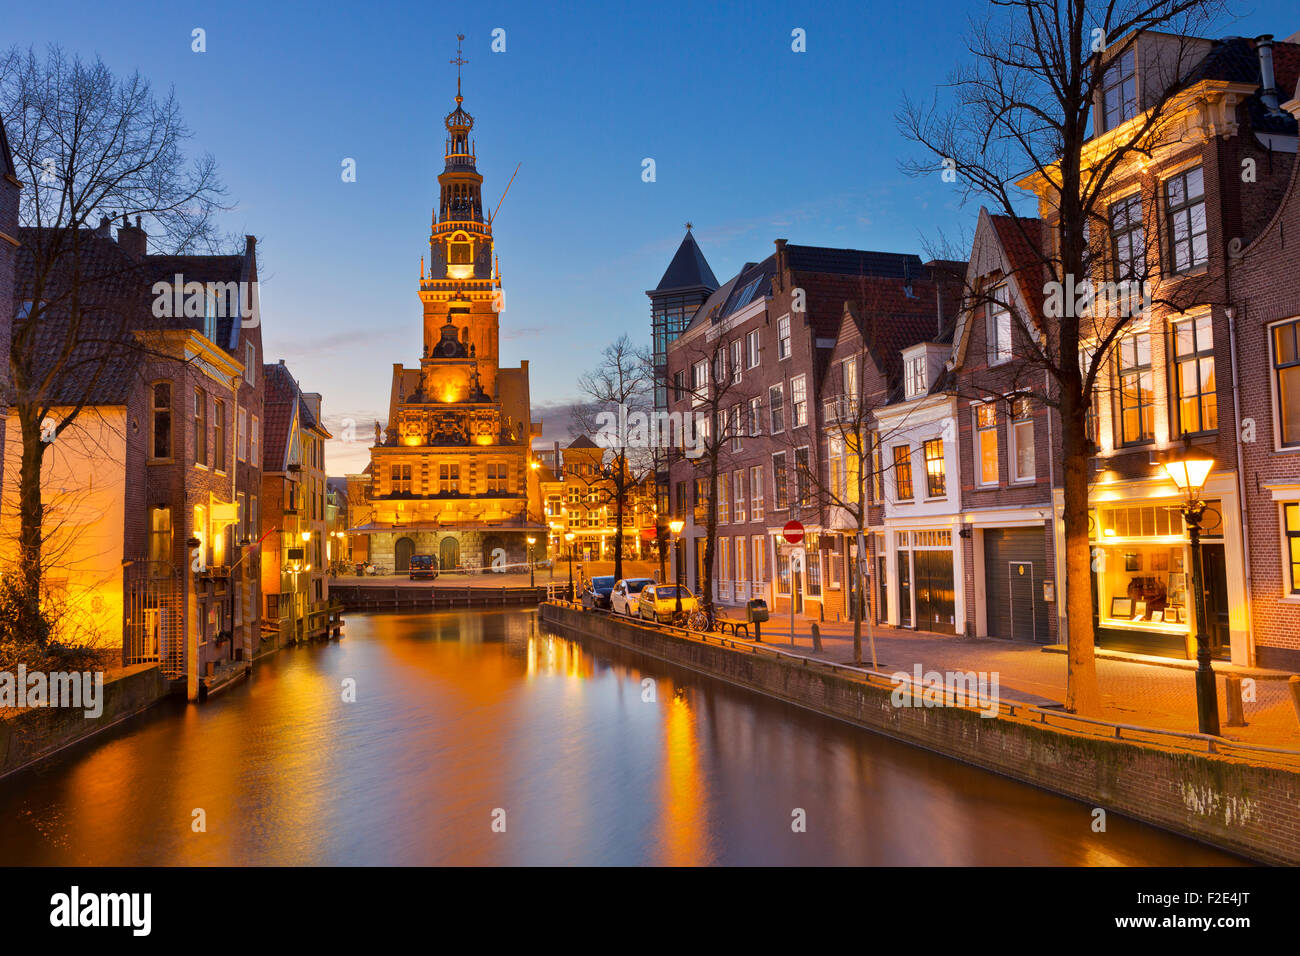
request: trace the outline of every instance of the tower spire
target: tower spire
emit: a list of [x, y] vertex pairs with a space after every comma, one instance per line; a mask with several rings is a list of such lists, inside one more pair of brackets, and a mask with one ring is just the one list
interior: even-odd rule
[[461, 92], [461, 67], [470, 61], [463, 58], [461, 46], [465, 37], [463, 34], [457, 34], [458, 43], [457, 58], [448, 62], [457, 66], [457, 92], [456, 101], [459, 105], [463, 99]]

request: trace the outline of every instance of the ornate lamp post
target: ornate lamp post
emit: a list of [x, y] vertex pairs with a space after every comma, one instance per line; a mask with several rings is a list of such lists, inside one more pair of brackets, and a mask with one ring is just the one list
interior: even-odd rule
[[681, 593], [683, 572], [681, 544], [682, 540], [681, 535], [685, 522], [681, 519], [674, 519], [669, 522], [669, 527], [675, 538], [676, 571], [675, 578], [676, 585], [675, 589], [676, 597], [676, 612], [679, 616], [682, 612], [681, 599]]
[[528, 557], [530, 569], [530, 587], [535, 587], [535, 568], [533, 558], [533, 548], [536, 541], [535, 537], [530, 536], [525, 539], [528, 545]]
[[1186, 459], [1164, 463], [1165, 471], [1187, 498], [1181, 509], [1188, 528], [1191, 548], [1192, 587], [1195, 604], [1197, 658], [1196, 685], [1198, 724], [1201, 733], [1216, 736], [1220, 735], [1216, 680], [1211, 663], [1211, 656], [1205, 628], [1205, 607], [1200, 536], [1203, 517], [1207, 506], [1201, 498], [1202, 489], [1214, 462], [1206, 459]]
[[572, 603], [576, 597], [574, 590], [573, 571], [573, 542], [576, 535], [572, 532], [568, 532], [563, 536], [568, 545], [569, 586], [569, 598]]

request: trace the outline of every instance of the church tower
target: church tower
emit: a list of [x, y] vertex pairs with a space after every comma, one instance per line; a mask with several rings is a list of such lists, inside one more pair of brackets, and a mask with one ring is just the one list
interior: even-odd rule
[[444, 171], [438, 176], [440, 191], [438, 205], [432, 216], [428, 273], [421, 276], [420, 295], [424, 310], [424, 352], [427, 359], [440, 349], [447, 351], [454, 340], [477, 365], [477, 384], [488, 397], [496, 396], [496, 375], [499, 358], [499, 312], [503, 307], [499, 277], [494, 270], [492, 227], [483, 210], [482, 176], [476, 169], [475, 145], [470, 136], [475, 120], [463, 107], [460, 68], [466, 62], [459, 48], [457, 58], [451, 62], [458, 67], [456, 107], [445, 119], [447, 133]]

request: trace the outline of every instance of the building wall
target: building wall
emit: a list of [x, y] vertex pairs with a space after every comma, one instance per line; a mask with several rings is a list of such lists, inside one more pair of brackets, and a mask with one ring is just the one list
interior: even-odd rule
[[[15, 178], [3, 172], [0, 176], [0, 463], [5, 461], [5, 447], [8, 413], [3, 399], [9, 380], [9, 358], [14, 302], [14, 277], [18, 229], [19, 184]], [[5, 506], [0, 499], [0, 511]], [[6, 161], [0, 158], [0, 165]]]

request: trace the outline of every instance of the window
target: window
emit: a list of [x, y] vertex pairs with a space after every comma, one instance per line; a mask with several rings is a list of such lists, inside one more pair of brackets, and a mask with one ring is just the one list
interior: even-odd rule
[[732, 566], [730, 556], [730, 538], [720, 535], [717, 540], [718, 562], [718, 579], [729, 584], [732, 580]]
[[256, 350], [253, 343], [249, 342], [246, 345], [246, 357], [244, 375], [246, 382], [251, 386], [256, 386]]
[[731, 407], [729, 414], [729, 423], [728, 428], [731, 439], [731, 447], [732, 451], [740, 451], [742, 447], [743, 426], [742, 423], [742, 406], [738, 404]]
[[729, 473], [718, 474], [718, 498], [717, 519], [719, 523], [730, 523], [730, 504], [731, 498], [730, 477]]
[[1030, 404], [1027, 398], [1018, 397], [1011, 400], [1009, 404], [1011, 437], [1010, 444], [1010, 457], [1012, 470], [1011, 481], [1024, 481], [1034, 479], [1035, 473], [1034, 426], [1032, 421]]
[[739, 338], [730, 342], [730, 358], [732, 373], [732, 380], [733, 384], [741, 382], [742, 368], [742, 351], [743, 343]]
[[761, 434], [761, 398], [756, 397], [749, 400], [749, 434], [752, 436], [757, 436]]
[[226, 403], [222, 400], [216, 400], [214, 406], [214, 434], [215, 456], [215, 468], [219, 471], [227, 471], [226, 434]]
[[910, 501], [913, 497], [912, 473], [911, 464], [911, 453], [909, 445], [901, 445], [893, 447], [893, 457], [896, 492], [896, 501]]
[[786, 469], [786, 456], [785, 452], [773, 453], [774, 497], [773, 510], [782, 510], [788, 508], [788, 489]]
[[678, 370], [673, 373], [672, 379], [673, 385], [673, 401], [681, 401], [685, 395], [686, 390], [685, 377], [685, 370]]
[[1110, 62], [1104, 71], [1102, 85], [1102, 101], [1105, 130], [1110, 130], [1137, 115], [1136, 79], [1134, 62], [1135, 58], [1134, 50], [1130, 48]]
[[728, 379], [728, 353], [726, 344], [720, 343], [713, 354], [714, 373], [713, 378], [720, 386], [726, 383]]
[[820, 597], [822, 592], [821, 581], [821, 552], [819, 538], [809, 534], [805, 551], [805, 560], [806, 568], [805, 578], [806, 596], [811, 597]]
[[250, 420], [250, 462], [260, 466], [261, 460], [260, 452], [259, 429], [259, 420], [257, 416], [253, 415]]
[[924, 394], [927, 389], [927, 356], [923, 353], [907, 359], [905, 372], [906, 376], [905, 387], [905, 395], [910, 399]]
[[1202, 169], [1197, 167], [1174, 176], [1165, 183], [1165, 196], [1171, 254], [1171, 268], [1174, 273], [1186, 272], [1203, 265], [1208, 261], [1208, 242]]
[[732, 480], [733, 490], [733, 520], [737, 523], [742, 523], [746, 520], [745, 511], [744, 477], [745, 473], [743, 469], [734, 471]]
[[161, 382], [153, 386], [152, 418], [153, 420], [151, 458], [168, 459], [172, 457], [171, 383]]
[[1153, 392], [1150, 349], [1150, 338], [1148, 333], [1135, 333], [1121, 339], [1118, 346], [1120, 444], [1125, 445], [1148, 441], [1153, 438]]
[[769, 387], [770, 434], [776, 434], [784, 431], [783, 387], [779, 385]]
[[812, 478], [810, 468], [809, 449], [806, 445], [795, 449], [794, 455], [796, 480], [797, 502], [800, 507], [809, 507], [812, 502]]
[[1283, 526], [1286, 544], [1286, 553], [1284, 557], [1284, 564], [1289, 566], [1290, 572], [1289, 576], [1290, 594], [1300, 596], [1300, 503], [1288, 503], [1283, 506]]
[[750, 484], [751, 520], [756, 521], [762, 520], [764, 516], [764, 505], [763, 468], [760, 464], [750, 467]]
[[172, 532], [171, 509], [165, 506], [154, 506], [149, 509], [149, 561], [157, 567], [161, 565], [169, 565], [172, 560]]
[[1217, 428], [1217, 405], [1211, 315], [1207, 315], [1174, 323], [1173, 327], [1176, 387], [1177, 391], [1179, 428], [1183, 434], [1212, 431]]
[[998, 484], [1000, 476], [995, 402], [985, 402], [974, 407], [975, 423], [975, 439], [977, 484], [985, 486], [994, 486]]
[[1134, 194], [1111, 205], [1109, 211], [1111, 237], [1114, 250], [1115, 280], [1119, 282], [1128, 281], [1143, 281], [1146, 277], [1146, 254], [1140, 195]]
[[998, 365], [1011, 359], [1011, 322], [1010, 311], [1006, 303], [1007, 289], [1004, 285], [992, 291], [992, 299], [987, 306], [987, 361], [989, 365]]
[[791, 585], [791, 557], [789, 553], [778, 552], [776, 556], [776, 590], [778, 594], [786, 595], [790, 593]]
[[778, 360], [783, 360], [790, 357], [792, 353], [791, 340], [790, 315], [782, 316], [778, 321]]
[[858, 401], [858, 378], [857, 374], [858, 368], [856, 358], [847, 358], [841, 364], [842, 393], [844, 400], [841, 410], [842, 414], [851, 417], [856, 416]]
[[486, 468], [486, 491], [490, 493], [506, 493], [507, 489], [507, 463], [500, 462], [498, 463], [487, 463]]
[[410, 493], [411, 489], [411, 466], [408, 464], [395, 464], [391, 466], [391, 476], [392, 492], [396, 494]]
[[828, 490], [831, 497], [839, 502], [845, 501], [845, 444], [842, 439], [832, 438], [828, 440], [827, 460], [828, 464]]
[[1274, 326], [1272, 330], [1274, 375], [1276, 383], [1276, 402], [1278, 411], [1279, 443], [1281, 447], [1300, 447], [1300, 318]]
[[807, 425], [806, 378], [803, 374], [790, 379], [791, 389], [791, 428]]
[[237, 411], [236, 455], [237, 461], [244, 461], [248, 459], [248, 415], [245, 408], [239, 407]]
[[751, 577], [752, 582], [756, 584], [763, 584], [766, 580], [765, 572], [766, 560], [766, 538], [761, 535], [754, 535], [752, 539], [752, 548]]
[[746, 538], [737, 536], [734, 540], [735, 574], [735, 582], [743, 582], [748, 580], [746, 573]]
[[195, 388], [194, 395], [195, 464], [206, 466], [208, 462], [207, 433], [207, 423], [206, 418], [207, 408], [206, 393], [201, 389]]
[[708, 371], [708, 360], [701, 360], [692, 365], [692, 399], [695, 404], [700, 404], [707, 400]]
[[946, 481], [944, 452], [942, 439], [933, 439], [924, 442], [923, 448], [926, 472], [927, 490], [927, 496], [932, 498], [945, 496], [946, 492]]
[[759, 365], [760, 347], [760, 330], [755, 329], [749, 332], [746, 337], [746, 362], [747, 368], [755, 368]]

